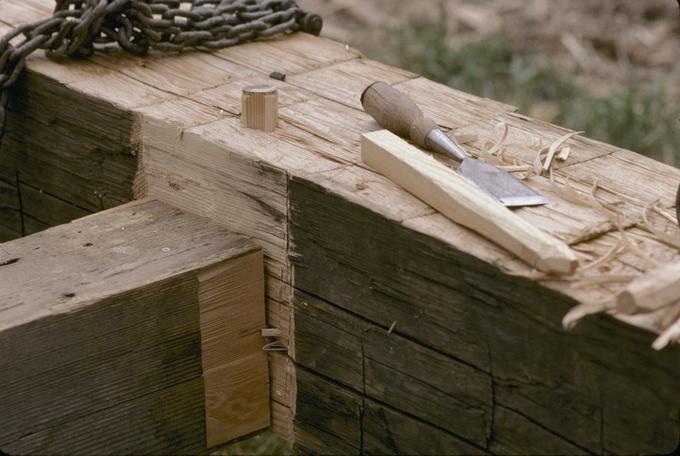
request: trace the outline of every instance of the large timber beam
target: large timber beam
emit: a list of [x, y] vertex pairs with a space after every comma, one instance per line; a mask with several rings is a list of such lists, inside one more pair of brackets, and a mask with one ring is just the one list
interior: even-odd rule
[[[208, 54], [152, 55], [143, 61], [123, 54], [96, 55], [90, 60], [57, 64], [37, 55], [29, 60], [27, 73], [11, 96], [8, 132], [0, 163], [0, 236], [16, 236], [136, 197], [150, 196], [258, 241], [264, 252], [267, 323], [280, 331], [281, 351], [269, 355], [272, 427], [309, 453], [431, 453], [435, 452], [604, 453], [671, 452], [678, 442], [677, 380], [680, 376], [680, 349], [671, 347], [658, 354], [650, 348], [660, 316], [616, 320], [608, 316], [596, 317], [569, 334], [559, 322], [571, 306], [611, 299], [626, 283], [587, 280], [640, 276], [653, 263], [629, 252], [595, 267], [620, 240], [616, 227], [601, 210], [565, 197], [564, 184], [622, 210], [626, 235], [656, 264], [677, 261], [679, 252], [641, 227], [641, 212], [659, 200], [662, 212], [672, 209], [680, 171], [637, 155], [520, 114], [511, 106], [466, 94], [367, 58], [339, 43], [297, 33], [286, 38], [244, 45]], [[578, 250], [581, 262], [574, 277], [543, 277], [493, 243], [454, 223], [361, 163], [359, 152], [361, 134], [380, 128], [361, 108], [360, 95], [367, 84], [381, 79], [418, 100], [424, 112], [445, 130], [468, 138], [465, 148], [481, 156], [487, 143], [505, 137], [505, 156], [531, 165], [541, 147], [571, 133], [569, 160], [553, 164], [553, 180], [536, 175], [525, 182], [550, 199], [546, 206], [516, 210], [518, 216]], [[246, 85], [275, 84], [280, 94], [280, 122], [270, 134], [240, 128], [240, 92]], [[50, 14], [51, 0], [0, 0], [6, 27]], [[678, 229], [661, 216], [652, 221], [662, 230]], [[272, 70], [288, 74], [284, 82], [269, 79]]]
[[54, 454], [195, 453], [269, 426], [267, 356], [262, 350], [261, 329], [264, 325], [264, 293], [262, 251], [258, 245], [219, 226], [156, 201], [141, 200], [4, 244], [0, 252], [0, 449], [11, 454]]

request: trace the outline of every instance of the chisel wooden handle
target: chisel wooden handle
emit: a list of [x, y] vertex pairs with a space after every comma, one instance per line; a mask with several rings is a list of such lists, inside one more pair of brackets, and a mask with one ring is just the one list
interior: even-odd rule
[[404, 138], [410, 139], [420, 147], [429, 148], [424, 139], [432, 130], [439, 127], [432, 119], [426, 118], [415, 102], [406, 95], [384, 82], [374, 82], [362, 94], [361, 101], [365, 111], [369, 114], [384, 128]]

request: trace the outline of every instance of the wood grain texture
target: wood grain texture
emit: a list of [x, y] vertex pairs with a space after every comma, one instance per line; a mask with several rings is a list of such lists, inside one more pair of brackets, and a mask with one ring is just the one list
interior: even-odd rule
[[[195, 452], [226, 441], [268, 426], [268, 393], [266, 355], [244, 328], [255, 334], [264, 323], [263, 261], [259, 246], [203, 219], [154, 201], [142, 200], [4, 244], [0, 275], [0, 377], [3, 412], [0, 418], [0, 447], [7, 451], [36, 452], [105, 453], [113, 448], [123, 452]], [[216, 408], [241, 416], [237, 423], [223, 419], [206, 427], [205, 402], [217, 394], [228, 405]], [[234, 403], [240, 401], [258, 405], [246, 418]]]
[[415, 74], [374, 61], [363, 58], [359, 58], [324, 67], [319, 69], [287, 77], [287, 81], [294, 86], [299, 86], [311, 91], [318, 95], [356, 109], [363, 110], [361, 103], [361, 95], [370, 84], [376, 81], [384, 81], [390, 84], [395, 84], [417, 77]]
[[[295, 287], [333, 303], [333, 307], [357, 315], [356, 332], [369, 323], [384, 332], [396, 321], [391, 337], [401, 337], [437, 351], [437, 356], [428, 355], [428, 366], [438, 357], [468, 366], [491, 381], [492, 387], [485, 395], [492, 418], [501, 405], [524, 418], [530, 428], [524, 435], [514, 434], [514, 450], [531, 453], [549, 451], [554, 439], [558, 448], [576, 447], [585, 452], [668, 452], [677, 444], [676, 392], [679, 352], [676, 348], [656, 354], [649, 347], [652, 335], [603, 316], [587, 323], [572, 334], [561, 329], [561, 317], [573, 302], [568, 297], [525, 279], [502, 275], [491, 266], [350, 201], [327, 192], [324, 187], [304, 179], [293, 179], [291, 186], [292, 243], [294, 247]], [[356, 336], [324, 326], [316, 332], [296, 311], [295, 340], [297, 362], [316, 372], [349, 386], [362, 378], [362, 353]], [[423, 384], [414, 381], [413, 371], [408, 379], [415, 384], [412, 396], [429, 398], [428, 404], [393, 406], [398, 410], [425, 416], [427, 422], [440, 428], [450, 423], [455, 433], [473, 442], [475, 433], [450, 417], [436, 416], [436, 407], [442, 404], [441, 387], [432, 384], [436, 376], [428, 372]], [[502, 433], [508, 423], [491, 418], [489, 431], [482, 439], [482, 448], [489, 451], [495, 443], [495, 426]], [[630, 423], [624, 410], [635, 410], [636, 430], [634, 438], [629, 432]], [[328, 347], [315, 349], [321, 333], [328, 334]], [[400, 377], [394, 373], [383, 375], [383, 380], [396, 381]], [[386, 354], [377, 357], [382, 364], [391, 358]], [[395, 391], [388, 398], [404, 401]], [[390, 337], [377, 346], [390, 347]], [[321, 325], [322, 317], [315, 317], [312, 324]], [[650, 384], [654, 384], [654, 395], [648, 394]], [[553, 436], [550, 442], [543, 437], [546, 432]], [[412, 353], [402, 359], [417, 359]]]
[[258, 249], [251, 252], [245, 252], [227, 262], [202, 270], [198, 275], [198, 288], [203, 376], [205, 381], [206, 411], [206, 438], [208, 447], [213, 447], [252, 433], [269, 426], [269, 395], [267, 354], [262, 349], [263, 341], [259, 331], [265, 326], [264, 279], [264, 266], [262, 252]]
[[[37, 189], [82, 208], [92, 211], [113, 207], [132, 199], [132, 182], [137, 166], [137, 146], [131, 141], [132, 117], [103, 100], [81, 94], [45, 76], [29, 71], [12, 90], [8, 119], [2, 150], [3, 157], [0, 172], [3, 176], [14, 176], [18, 172], [22, 181]], [[31, 209], [33, 217], [40, 217], [42, 211], [40, 206]], [[60, 223], [70, 221], [65, 214]], [[86, 113], [87, 121], [82, 120]]]

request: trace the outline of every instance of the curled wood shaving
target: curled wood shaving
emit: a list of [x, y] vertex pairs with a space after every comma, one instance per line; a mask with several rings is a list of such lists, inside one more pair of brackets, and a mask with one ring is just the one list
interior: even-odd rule
[[[553, 159], [558, 149], [568, 140], [572, 137], [585, 132], [579, 131], [577, 132], [571, 132], [562, 136], [556, 140], [552, 143], [548, 150], [548, 154], [544, 163], [542, 167], [542, 172], [547, 172], [550, 168], [552, 164]], [[541, 174], [540, 172], [536, 174]]]
[[500, 140], [496, 142], [493, 146], [488, 152], [491, 155], [497, 155], [501, 150], [501, 149], [505, 143], [507, 137], [508, 131], [508, 127], [507, 123], [503, 122], [499, 125], [503, 127], [503, 131]]
[[533, 166], [533, 173], [540, 176], [542, 172], [543, 168], [543, 162], [541, 157], [545, 154], [547, 154], [549, 150], [549, 148], [548, 147], [544, 147], [538, 151], [534, 159]]
[[567, 160], [571, 152], [571, 147], [565, 147], [560, 150], [560, 151], [556, 157], [557, 160], [563, 162]]
[[563, 317], [562, 324], [565, 329], [569, 330], [574, 328], [579, 321], [587, 316], [608, 311], [615, 308], [615, 302], [613, 299], [609, 299], [593, 303], [578, 305], [574, 307]]
[[588, 270], [596, 268], [602, 265], [615, 259], [624, 249], [623, 242], [619, 241], [612, 247], [611, 247], [605, 255], [594, 261], [582, 267], [579, 271], [582, 273]]
[[502, 160], [498, 157], [490, 153], [489, 150], [492, 149], [496, 144], [491, 141], [485, 141], [481, 146], [479, 156], [484, 161], [491, 164], [498, 166], [503, 164]]
[[473, 134], [450, 134], [453, 138], [458, 144], [463, 145], [478, 141], [478, 136]]
[[671, 343], [675, 343], [680, 342], [680, 319], [677, 319], [673, 324], [666, 328], [660, 336], [654, 341], [652, 345], [655, 350], [660, 350], [662, 349]]
[[669, 222], [674, 226], [677, 226], [679, 222], [676, 218], [676, 217], [667, 213], [661, 208], [660, 208], [658, 204], [654, 204], [652, 207], [657, 213]]
[[500, 165], [497, 167], [504, 170], [507, 172], [525, 172], [532, 169], [532, 165]]
[[558, 195], [563, 199], [574, 204], [587, 207], [591, 206], [590, 200], [588, 199], [579, 192], [572, 187], [570, 183], [568, 178], [566, 178], [564, 184], [560, 186], [553, 181], [555, 180], [551, 180], [551, 186]]
[[673, 228], [676, 230], [672, 233], [668, 233], [655, 227], [653, 223], [650, 222], [649, 217], [649, 212], [653, 209], [658, 213], [663, 215], [662, 211], [656, 207], [658, 200], [647, 205], [642, 212], [642, 222], [641, 227], [653, 235], [655, 239], [675, 249], [680, 250], [680, 232], [674, 224]]
[[266, 352], [281, 351], [288, 351], [288, 347], [284, 345], [281, 341], [277, 340], [268, 343], [263, 346], [262, 350]]

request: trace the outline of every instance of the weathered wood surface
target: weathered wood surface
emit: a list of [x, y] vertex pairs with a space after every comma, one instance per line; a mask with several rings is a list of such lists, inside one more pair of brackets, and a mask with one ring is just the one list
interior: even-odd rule
[[142, 200], [2, 245], [0, 252], [0, 385], [0, 448], [10, 454], [29, 453], [109, 454], [114, 453], [187, 453], [191, 454], [269, 426], [267, 366], [259, 333], [264, 321], [263, 263], [260, 248], [250, 240], [232, 234], [220, 226], [155, 201]]
[[[434, 238], [418, 234], [330, 193], [321, 186], [302, 179], [291, 182], [293, 233], [295, 244], [305, 246], [304, 255], [294, 258], [296, 286], [311, 295], [299, 294], [295, 308], [296, 362], [352, 390], [411, 414], [416, 421], [445, 428], [475, 444], [478, 451], [533, 453], [557, 452], [612, 453], [670, 451], [677, 444], [678, 430], [677, 414], [677, 349], [656, 353], [650, 347], [653, 335], [607, 317], [598, 317], [567, 333], [561, 327], [561, 318], [574, 301], [527, 279], [502, 275], [499, 270]], [[470, 430], [473, 412], [478, 415], [477, 432]], [[385, 373], [377, 374], [372, 360], [379, 360]], [[441, 431], [438, 438], [449, 439], [447, 432]], [[513, 430], [516, 421], [522, 423], [520, 430]], [[323, 296], [326, 303], [311, 296]], [[384, 351], [378, 356], [375, 346]]]
[[[265, 253], [268, 324], [282, 329], [289, 352], [270, 355], [272, 422], [277, 431], [297, 440], [299, 449], [311, 452], [512, 452], [595, 453], [668, 452], [677, 444], [680, 352], [675, 346], [655, 354], [649, 346], [654, 334], [602, 315], [584, 323], [573, 332], [565, 332], [559, 322], [571, 305], [609, 299], [625, 286], [625, 282], [590, 283], [581, 277], [545, 280], [509, 253], [451, 221], [361, 164], [359, 149], [361, 134], [380, 128], [360, 107], [359, 96], [369, 82], [385, 80], [419, 101], [423, 111], [447, 131], [475, 137], [464, 145], [473, 154], [481, 154], [485, 141], [499, 141], [499, 122], [508, 126], [505, 153], [532, 165], [537, 151], [570, 131], [516, 113], [512, 106], [469, 95], [368, 59], [338, 43], [299, 34], [276, 41], [249, 44], [209, 54], [154, 55], [145, 60], [116, 54], [60, 65], [38, 56], [30, 60], [20, 94], [34, 89], [42, 93], [32, 111], [56, 89], [112, 119], [109, 125], [67, 126], [87, 138], [98, 135], [114, 138], [104, 150], [103, 169], [116, 169], [115, 181], [105, 174], [68, 189], [47, 190], [57, 198], [87, 210], [97, 210], [99, 199], [91, 193], [102, 188], [119, 200], [145, 194], [207, 217], [229, 229], [258, 239]], [[638, 225], [643, 208], [658, 199], [665, 210], [672, 208], [680, 171], [629, 152], [580, 136], [569, 139], [570, 159], [552, 165], [556, 186], [568, 181], [577, 190], [588, 194], [598, 178], [597, 198], [604, 202], [624, 201], [626, 234], [658, 264], [677, 260], [677, 251], [657, 241]], [[577, 249], [582, 266], [605, 255], [619, 239], [610, 217], [595, 208], [568, 201], [547, 177], [533, 176], [526, 183], [549, 198], [548, 206], [516, 210], [517, 215]], [[267, 82], [279, 91], [279, 126], [272, 135], [239, 128], [240, 94], [245, 86]], [[7, 153], [44, 163], [31, 187], [41, 189], [47, 175], [78, 169], [82, 156], [100, 145], [80, 148], [53, 147], [49, 157], [39, 149], [6, 145]], [[45, 13], [49, 0], [16, 1], [0, 0], [4, 22], [14, 24]], [[628, 252], [588, 274], [637, 276], [654, 266]], [[325, 324], [321, 314], [301, 311], [299, 297], [312, 295], [339, 323]], [[427, 376], [388, 350], [392, 345], [427, 366], [431, 363], [447, 367]], [[29, 115], [22, 129], [49, 131], [38, 113]], [[10, 200], [16, 175], [14, 168], [2, 172]], [[659, 316], [628, 321], [655, 330]], [[315, 323], [347, 342], [341, 345], [313, 328]], [[271, 70], [287, 73], [286, 83], [266, 78]], [[393, 392], [387, 379], [397, 381], [405, 389]], [[446, 382], [449, 369], [460, 381]], [[13, 97], [13, 106], [21, 103], [22, 95]], [[13, 108], [10, 118], [23, 116]]]

